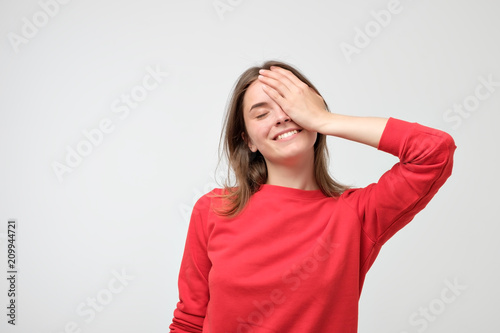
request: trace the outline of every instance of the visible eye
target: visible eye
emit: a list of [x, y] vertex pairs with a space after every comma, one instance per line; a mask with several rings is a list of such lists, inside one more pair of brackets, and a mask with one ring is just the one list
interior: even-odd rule
[[262, 114], [261, 114], [256, 117], [258, 119], [263, 118], [266, 114], [267, 116], [267, 112], [266, 112]]

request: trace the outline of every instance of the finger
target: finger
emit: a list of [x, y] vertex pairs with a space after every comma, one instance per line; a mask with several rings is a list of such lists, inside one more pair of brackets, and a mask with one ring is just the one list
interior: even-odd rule
[[262, 75], [258, 75], [260, 76], [258, 77], [260, 81], [261, 82], [277, 91], [281, 96], [286, 97], [286, 95], [290, 93], [290, 89], [278, 79], [276, 79], [266, 76]]
[[[275, 81], [268, 81], [268, 83], [279, 90], [283, 94], [289, 92], [295, 91], [297, 90], [294, 83], [285, 75], [275, 70], [273, 71], [269, 69], [261, 69], [259, 72], [265, 77], [267, 78], [277, 80]], [[278, 82], [282, 84], [284, 86], [280, 88], [278, 86]], [[278, 68], [276, 67], [271, 67], [274, 68]], [[282, 89], [286, 88], [286, 90]]]
[[287, 81], [291, 83], [292, 85], [302, 89], [309, 86], [306, 83], [301, 80], [294, 74], [291, 71], [278, 66], [271, 66], [271, 72], [277, 73], [281, 75], [283, 77], [287, 79]]
[[[288, 77], [277, 71], [270, 70], [264, 69], [260, 69], [259, 73], [267, 78], [273, 79], [285, 85], [290, 92], [293, 88], [294, 84]], [[273, 68], [275, 67], [270, 67]]]
[[265, 84], [263, 84], [262, 87], [263, 91], [272, 99], [283, 109], [287, 108], [286, 107], [286, 100], [277, 90], [272, 87]]

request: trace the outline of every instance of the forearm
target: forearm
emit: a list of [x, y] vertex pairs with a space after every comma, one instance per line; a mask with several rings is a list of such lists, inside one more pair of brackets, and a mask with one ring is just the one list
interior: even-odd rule
[[361, 143], [377, 148], [378, 148], [379, 142], [388, 120], [387, 118], [373, 117], [364, 117], [350, 116], [331, 113], [327, 113], [318, 131], [323, 134], [334, 136]]

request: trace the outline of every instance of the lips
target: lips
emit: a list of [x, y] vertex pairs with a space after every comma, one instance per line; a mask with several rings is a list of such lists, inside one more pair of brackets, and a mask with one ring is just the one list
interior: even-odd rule
[[289, 129], [284, 131], [283, 131], [276, 135], [273, 140], [280, 140], [290, 136], [298, 133], [302, 131], [301, 129]]

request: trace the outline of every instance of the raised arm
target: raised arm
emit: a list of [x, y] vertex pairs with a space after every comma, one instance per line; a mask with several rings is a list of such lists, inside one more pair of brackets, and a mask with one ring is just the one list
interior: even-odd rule
[[387, 118], [371, 117], [361, 117], [342, 115], [338, 114], [328, 113], [323, 116], [325, 120], [321, 121], [318, 127], [318, 132], [326, 135], [330, 135], [365, 144], [373, 147], [378, 148], [381, 137], [388, 120]]
[[283, 110], [295, 123], [307, 130], [338, 137], [369, 145], [377, 149], [388, 119], [384, 118], [370, 117], [359, 117], [343, 115], [331, 113], [326, 110], [324, 101], [322, 97], [306, 84], [300, 80], [291, 72], [285, 69], [278, 67], [271, 67], [271, 70], [261, 70], [259, 80], [264, 84], [263, 89]]
[[[400, 162], [382, 176], [377, 184], [372, 184], [363, 189], [354, 189], [347, 191], [343, 197], [357, 211], [365, 233], [376, 246], [380, 246], [405, 225], [430, 201], [451, 174], [453, 163], [453, 157], [456, 146], [452, 137], [445, 132], [418, 124], [392, 118], [358, 117], [335, 114], [327, 111], [322, 97], [288, 70], [271, 67], [271, 70], [262, 70], [259, 80], [266, 85], [263, 89], [290, 117], [293, 121], [307, 130], [343, 138], [365, 144], [399, 157]], [[365, 267], [369, 267], [372, 261], [368, 260]]]

